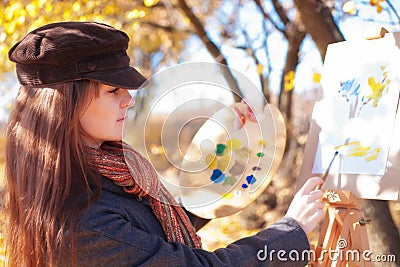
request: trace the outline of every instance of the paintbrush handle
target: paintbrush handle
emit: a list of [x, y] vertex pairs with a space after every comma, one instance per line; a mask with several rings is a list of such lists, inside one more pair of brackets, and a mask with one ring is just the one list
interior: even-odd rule
[[339, 152], [337, 151], [335, 151], [335, 153], [329, 164], [327, 169], [324, 172], [321, 177], [323, 181], [323, 183], [316, 186], [316, 190], [322, 189], [321, 188], [325, 181], [328, 175], [333, 162], [336, 157], [337, 156]]
[[323, 181], [323, 183], [318, 185], [317, 185], [315, 190], [320, 190], [326, 179], [329, 173], [329, 168], [325, 170], [321, 177]]

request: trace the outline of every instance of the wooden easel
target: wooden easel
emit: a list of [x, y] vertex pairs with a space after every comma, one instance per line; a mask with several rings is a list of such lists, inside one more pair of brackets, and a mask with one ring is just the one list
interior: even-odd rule
[[329, 266], [372, 266], [372, 263], [368, 261], [363, 253], [369, 251], [369, 246], [366, 227], [366, 222], [362, 208], [363, 204], [363, 199], [357, 198], [349, 191], [327, 191], [324, 195], [324, 202], [326, 200], [325, 213], [318, 241], [314, 249], [316, 258], [309, 262], [309, 266], [320, 266], [324, 267]]
[[[356, 197], [349, 191], [336, 190], [325, 192], [324, 199], [326, 203], [324, 218], [317, 243], [312, 249], [315, 251], [315, 258], [307, 264], [314, 267], [319, 266], [323, 267], [328, 266], [373, 266], [371, 262], [367, 260], [363, 257], [363, 253], [369, 250], [369, 246], [366, 226], [367, 220], [364, 219], [363, 206], [363, 199]], [[321, 131], [321, 127], [316, 120], [312, 120], [307, 140], [307, 144], [304, 151], [304, 160], [299, 174], [300, 186], [310, 177], [314, 175], [313, 170], [313, 162], [318, 148], [319, 134]], [[397, 164], [390, 168], [381, 179], [381, 193], [386, 190], [390, 191], [396, 185], [398, 185], [398, 172], [399, 168]], [[328, 256], [321, 255], [323, 251], [334, 251], [338, 250], [338, 242], [346, 241], [345, 248], [341, 242], [342, 249], [340, 250], [343, 257], [333, 262]], [[390, 154], [389, 160], [394, 163], [398, 162], [397, 158], [400, 152], [394, 148]], [[399, 107], [396, 111], [395, 129], [394, 133], [398, 134], [400, 127]], [[347, 251], [358, 251], [360, 256], [359, 261], [346, 256]], [[379, 36], [368, 38], [370, 40], [384, 38], [388, 31], [382, 27]], [[394, 38], [396, 46], [400, 47], [400, 32], [395, 32], [391, 38]], [[357, 178], [355, 174], [348, 174], [348, 179]], [[387, 199], [386, 196], [380, 196], [376, 199]], [[374, 256], [367, 253], [367, 256]], [[389, 198], [394, 196], [388, 196]]]

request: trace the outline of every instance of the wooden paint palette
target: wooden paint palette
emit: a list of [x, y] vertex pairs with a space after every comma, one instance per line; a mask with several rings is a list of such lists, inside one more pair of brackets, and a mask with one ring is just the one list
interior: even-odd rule
[[286, 131], [283, 118], [278, 109], [268, 104], [260, 114], [254, 114], [253, 110], [246, 102], [242, 101], [221, 109], [208, 119], [196, 133], [183, 159], [179, 176], [180, 196], [183, 206], [192, 213], [204, 218], [215, 218], [227, 216], [242, 210], [257, 198], [265, 189], [278, 168], [282, 159], [286, 140]]

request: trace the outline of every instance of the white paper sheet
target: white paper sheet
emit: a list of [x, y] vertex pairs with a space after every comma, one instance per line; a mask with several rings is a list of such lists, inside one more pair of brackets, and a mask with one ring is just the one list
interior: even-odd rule
[[323, 94], [322, 98], [314, 107], [313, 118], [321, 129], [318, 147], [315, 157], [313, 168], [313, 173], [323, 173], [331, 161], [335, 151], [339, 151], [339, 155], [333, 162], [330, 172], [336, 174], [365, 174], [381, 176], [385, 174], [389, 149], [393, 134], [393, 129], [399, 94], [399, 64], [400, 60], [399, 49], [394, 44], [394, 38], [384, 38], [373, 40], [362, 40], [338, 43], [329, 46], [327, 52], [323, 69], [321, 83]]

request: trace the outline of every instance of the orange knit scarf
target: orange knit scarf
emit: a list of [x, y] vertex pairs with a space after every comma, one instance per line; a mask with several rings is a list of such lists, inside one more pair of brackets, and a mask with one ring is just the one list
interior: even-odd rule
[[196, 235], [195, 230], [184, 210], [178, 205], [173, 197], [161, 183], [151, 163], [128, 145], [121, 142], [104, 142], [99, 149], [88, 148], [88, 158], [89, 164], [96, 167], [100, 174], [110, 179], [117, 185], [122, 187], [124, 191], [141, 197], [147, 197], [154, 213], [161, 225], [166, 236], [168, 242], [180, 242], [194, 248], [201, 248], [201, 243], [200, 238]]

